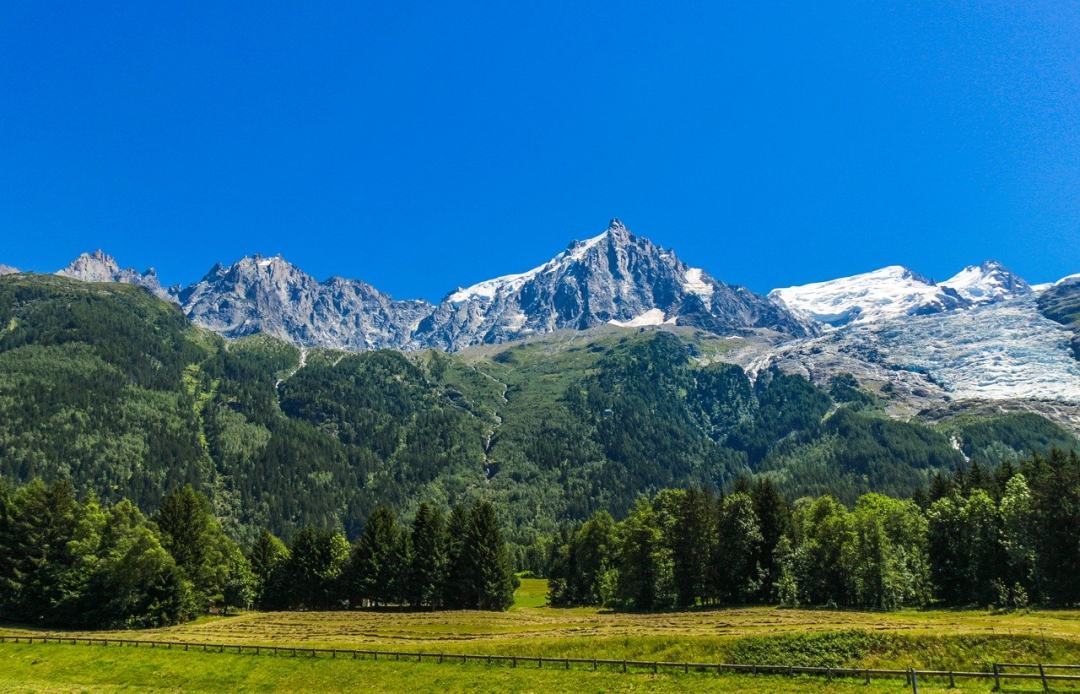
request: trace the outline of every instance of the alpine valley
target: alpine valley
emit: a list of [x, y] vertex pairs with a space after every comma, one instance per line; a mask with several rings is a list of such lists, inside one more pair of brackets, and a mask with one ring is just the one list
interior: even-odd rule
[[988, 469], [1055, 448], [1076, 449], [1080, 424], [1080, 275], [1034, 287], [993, 260], [968, 267], [937, 283], [899, 265], [845, 278], [774, 290], [766, 296], [724, 283], [613, 220], [603, 233], [575, 243], [534, 269], [453, 290], [440, 303], [392, 298], [363, 281], [334, 277], [320, 281], [280, 257], [253, 256], [215, 267], [190, 287], [163, 287], [155, 272], [125, 269], [102, 251], [81, 256], [53, 276], [0, 267], [0, 476], [14, 480], [70, 478], [79, 489], [153, 509], [167, 490], [188, 482], [207, 493], [232, 534], [250, 539], [259, 526], [284, 534], [306, 524], [338, 527], [353, 535], [378, 503], [409, 513], [424, 499], [444, 505], [479, 496], [494, 499], [519, 550], [602, 508], [623, 514], [639, 495], [690, 483], [723, 490], [743, 477], [768, 476], [790, 495], [833, 493], [847, 502], [870, 490], [906, 496], [926, 487], [932, 476], [975, 461]]

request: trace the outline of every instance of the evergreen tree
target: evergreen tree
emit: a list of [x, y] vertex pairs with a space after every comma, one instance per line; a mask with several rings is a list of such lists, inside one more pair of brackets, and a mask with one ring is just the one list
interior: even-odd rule
[[750, 492], [754, 510], [761, 532], [761, 541], [757, 562], [761, 568], [763, 577], [761, 587], [760, 598], [767, 601], [771, 600], [775, 597], [773, 588], [779, 579], [779, 570], [776, 565], [777, 547], [781, 539], [789, 529], [790, 517], [787, 503], [770, 477], [762, 477], [754, 484]]
[[441, 514], [426, 502], [421, 502], [413, 521], [411, 532], [411, 553], [405, 590], [405, 597], [413, 607], [438, 608], [442, 602], [442, 585], [446, 570], [446, 531], [444, 519]]
[[469, 578], [465, 547], [465, 541], [470, 525], [470, 508], [464, 504], [457, 504], [451, 511], [447, 526], [447, 549], [445, 577], [442, 583], [443, 592], [442, 603], [447, 607], [453, 609], [462, 609], [476, 604], [479, 598], [473, 591], [473, 586]]
[[724, 497], [721, 504], [717, 529], [717, 537], [712, 564], [715, 578], [718, 582], [716, 591], [722, 600], [731, 603], [745, 603], [762, 588], [763, 571], [758, 562], [761, 552], [763, 538], [751, 496], [743, 491]]
[[343, 536], [328, 530], [306, 527], [297, 533], [290, 544], [288, 559], [280, 564], [277, 573], [281, 575], [271, 580], [276, 584], [279, 580], [286, 597], [286, 605], [291, 608], [324, 609], [340, 605], [341, 599], [339, 584], [343, 570], [349, 557], [349, 545]]
[[398, 579], [402, 569], [399, 560], [399, 532], [395, 516], [389, 508], [382, 506], [375, 510], [365, 525], [362, 533], [353, 546], [344, 577], [347, 597], [355, 607], [366, 603], [382, 605], [396, 602]]
[[248, 557], [254, 579], [253, 600], [255, 604], [265, 609], [271, 605], [280, 603], [273, 594], [272, 578], [280, 565], [288, 559], [288, 550], [282, 541], [267, 530], [263, 529], [253, 545]]
[[203, 611], [215, 605], [226, 611], [231, 607], [247, 607], [251, 601], [253, 577], [245, 557], [234, 541], [225, 534], [213, 513], [208, 499], [188, 484], [166, 495], [154, 518], [161, 533], [163, 545], [194, 589], [195, 601]]
[[705, 594], [705, 582], [708, 559], [712, 548], [713, 524], [710, 515], [712, 503], [707, 494], [699, 489], [691, 487], [685, 491], [678, 506], [669, 543], [672, 549], [673, 563], [673, 577], [676, 594], [676, 603], [681, 607], [691, 606]]
[[655, 512], [647, 499], [640, 498], [631, 513], [618, 527], [619, 547], [619, 564], [618, 595], [623, 605], [640, 610], [650, 610], [658, 605], [657, 582], [661, 572], [659, 557], [661, 549], [662, 537]]
[[480, 501], [471, 508], [463, 549], [466, 581], [470, 586], [468, 594], [475, 597], [475, 603], [468, 606], [483, 610], [505, 610], [512, 605], [517, 582], [499, 526], [494, 507], [490, 502]]

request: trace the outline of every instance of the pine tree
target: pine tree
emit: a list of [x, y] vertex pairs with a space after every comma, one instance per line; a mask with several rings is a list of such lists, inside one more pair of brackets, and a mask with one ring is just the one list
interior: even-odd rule
[[661, 571], [658, 560], [662, 537], [654, 510], [648, 500], [640, 498], [629, 516], [618, 526], [619, 550], [618, 596], [624, 605], [640, 610], [649, 610], [657, 606], [657, 581]]
[[469, 579], [465, 548], [465, 541], [470, 522], [470, 508], [464, 504], [459, 504], [453, 507], [447, 525], [447, 546], [445, 572], [445, 577], [442, 583], [443, 592], [442, 601], [443, 605], [452, 609], [460, 609], [476, 605], [478, 598]]
[[489, 502], [479, 501], [471, 508], [463, 549], [466, 581], [470, 584], [469, 596], [475, 596], [475, 603], [468, 606], [483, 610], [504, 610], [510, 607], [517, 584], [493, 505]]
[[758, 520], [762, 538], [756, 563], [761, 567], [763, 579], [760, 595], [761, 600], [769, 601], [775, 598], [773, 588], [779, 579], [779, 569], [776, 565], [776, 549], [781, 537], [789, 530], [790, 516], [786, 500], [782, 496], [771, 478], [765, 476], [756, 482], [751, 491], [754, 512]]
[[691, 487], [685, 491], [677, 509], [670, 543], [672, 548], [673, 564], [673, 574], [677, 605], [684, 607], [695, 604], [697, 599], [704, 596], [706, 569], [712, 541], [713, 529], [710, 517], [711, 499], [700, 489]]
[[253, 545], [248, 558], [254, 578], [254, 590], [253, 599], [256, 605], [265, 608], [276, 603], [273, 595], [272, 578], [278, 568], [288, 557], [288, 550], [282, 541], [267, 530], [263, 529]]
[[723, 564], [726, 569], [720, 575], [719, 595], [727, 602], [742, 603], [747, 601], [761, 588], [762, 570], [758, 563], [763, 539], [758, 519], [755, 513], [751, 496], [743, 491], [724, 497], [720, 510], [717, 532], [716, 554], [713, 561], [714, 565]]
[[353, 547], [345, 573], [346, 593], [354, 607], [367, 602], [377, 605], [383, 605], [394, 601], [396, 597], [396, 588], [400, 572], [399, 557], [399, 532], [395, 516], [389, 508], [380, 506], [372, 513]]
[[438, 608], [442, 602], [442, 585], [446, 570], [446, 528], [442, 515], [424, 501], [418, 509], [412, 525], [411, 534], [411, 553], [405, 595], [409, 603], [414, 607]]

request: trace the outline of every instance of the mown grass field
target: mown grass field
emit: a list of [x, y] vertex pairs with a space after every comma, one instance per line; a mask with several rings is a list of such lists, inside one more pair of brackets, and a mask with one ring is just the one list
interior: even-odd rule
[[[429, 653], [467, 653], [615, 659], [986, 671], [993, 662], [1080, 662], [1080, 610], [998, 614], [985, 611], [904, 611], [887, 613], [751, 608], [644, 614], [615, 613], [592, 608], [560, 609], [546, 607], [544, 581], [523, 580], [514, 608], [505, 613], [456, 612], [410, 613], [393, 611], [256, 613], [204, 619], [177, 627], [131, 632], [92, 632], [96, 636], [219, 643], [377, 649]], [[345, 688], [477, 691], [802, 691], [868, 691], [864, 683], [722, 675], [629, 673], [499, 666], [291, 658], [102, 647], [6, 644], [0, 647], [0, 690], [61, 691], [124, 689], [136, 690], [269, 691], [329, 691]], [[960, 691], [990, 691], [990, 682], [962, 682]], [[869, 689], [905, 690], [903, 680], [874, 683]], [[0, 630], [6, 636], [44, 632], [8, 626]], [[921, 692], [946, 684], [925, 682]], [[1039, 687], [1009, 687], [1009, 691], [1030, 691]]]

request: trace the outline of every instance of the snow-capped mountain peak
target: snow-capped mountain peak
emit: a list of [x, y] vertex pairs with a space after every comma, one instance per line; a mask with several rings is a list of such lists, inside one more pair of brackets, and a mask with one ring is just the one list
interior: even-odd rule
[[973, 304], [996, 302], [1029, 294], [1033, 291], [1024, 279], [1013, 273], [1000, 263], [992, 259], [977, 265], [972, 265], [965, 268], [951, 278], [941, 283], [940, 286], [952, 288], [962, 297]]
[[2, 264], [0, 264], [0, 276], [8, 274], [13, 274], [21, 271], [17, 268]]
[[460, 288], [446, 297], [446, 301], [457, 304], [472, 300], [492, 300], [500, 293], [517, 291], [528, 281], [544, 273], [556, 271], [563, 264], [582, 261], [590, 250], [605, 241], [613, 231], [628, 231], [618, 218], [611, 220], [608, 228], [603, 233], [585, 240], [575, 240], [562, 252], [543, 264], [523, 273], [506, 275], [482, 281], [466, 288]]
[[938, 285], [905, 267], [894, 265], [869, 272], [832, 280], [772, 290], [769, 296], [821, 323], [835, 327], [857, 322], [868, 322], [897, 316], [925, 314], [967, 306], [969, 302], [951, 288]]
[[418, 342], [454, 350], [477, 343], [499, 342], [564, 328], [586, 328], [607, 323], [624, 326], [675, 324], [728, 333], [768, 327], [795, 336], [815, 331], [808, 323], [793, 316], [787, 309], [744, 289], [719, 282], [700, 269], [687, 267], [674, 253], [632, 233], [619, 219], [613, 219], [601, 234], [572, 244], [548, 261], [523, 273], [500, 276], [451, 293], [419, 327], [416, 334]]

